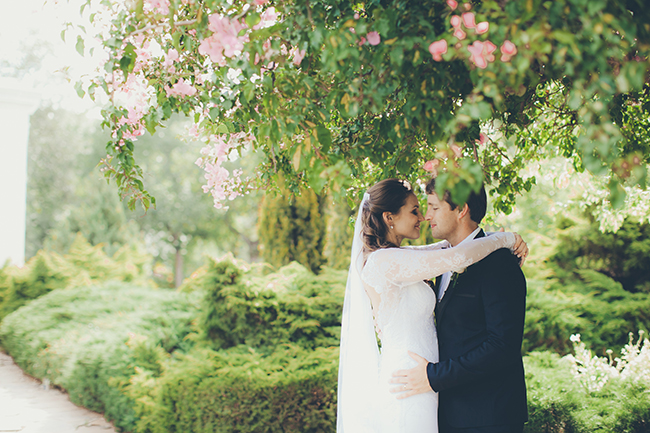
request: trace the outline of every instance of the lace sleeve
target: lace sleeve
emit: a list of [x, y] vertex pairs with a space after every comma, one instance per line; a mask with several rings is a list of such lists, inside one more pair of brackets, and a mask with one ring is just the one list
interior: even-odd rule
[[421, 250], [437, 250], [450, 247], [448, 241], [444, 240], [439, 242], [431, 244], [414, 246], [403, 246], [400, 248], [404, 249], [417, 250], [423, 251]]
[[425, 250], [396, 248], [382, 249], [374, 252], [369, 256], [364, 269], [362, 277], [367, 284], [374, 287], [381, 286], [380, 281], [385, 280], [395, 283], [410, 283], [435, 277], [449, 271], [455, 271], [465, 268], [474, 263], [483, 259], [496, 250], [503, 248], [510, 248], [514, 246], [515, 238], [514, 234], [508, 233], [496, 233], [488, 237], [477, 239], [457, 247], [445, 249]]

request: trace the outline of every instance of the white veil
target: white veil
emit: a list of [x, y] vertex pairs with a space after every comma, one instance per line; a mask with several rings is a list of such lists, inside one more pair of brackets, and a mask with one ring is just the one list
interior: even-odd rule
[[364, 433], [377, 431], [377, 405], [373, 403], [377, 396], [377, 388], [379, 372], [379, 352], [375, 333], [370, 300], [365, 291], [361, 278], [361, 271], [363, 267], [362, 240], [361, 234], [363, 209], [370, 197], [366, 192], [361, 203], [356, 221], [342, 317], [339, 370], [338, 380], [337, 433]]

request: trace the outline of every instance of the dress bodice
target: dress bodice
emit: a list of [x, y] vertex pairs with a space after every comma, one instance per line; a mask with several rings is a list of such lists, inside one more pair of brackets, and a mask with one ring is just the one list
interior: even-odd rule
[[498, 249], [514, 245], [515, 239], [513, 233], [496, 233], [491, 236], [482, 238], [454, 248], [445, 248], [450, 245], [445, 241], [421, 247], [379, 249], [370, 254], [361, 273], [361, 277], [366, 287], [376, 292], [380, 298], [379, 305], [373, 305], [378, 334], [384, 337], [389, 330], [402, 334], [408, 331], [418, 332], [417, 322], [431, 318], [435, 307], [435, 295], [424, 280], [430, 279], [449, 271], [459, 271], [480, 260]]

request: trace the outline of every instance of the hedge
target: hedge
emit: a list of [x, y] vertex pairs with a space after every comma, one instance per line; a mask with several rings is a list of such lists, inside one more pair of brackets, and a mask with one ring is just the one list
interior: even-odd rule
[[[318, 277], [296, 263], [275, 271], [264, 265], [251, 266], [229, 258], [213, 260], [194, 274], [178, 292], [120, 282], [58, 288], [32, 301], [7, 316], [0, 326], [0, 343], [27, 372], [67, 390], [73, 402], [105, 414], [120, 429], [139, 433], [186, 432], [335, 432], [338, 327], [346, 272], [324, 268]], [[650, 415], [650, 383], [616, 380], [596, 392], [587, 392], [576, 379], [568, 358], [549, 352], [532, 352], [525, 357], [530, 414], [526, 432], [615, 432], [636, 433], [647, 431]], [[574, 332], [586, 326], [586, 321], [569, 322], [572, 314], [597, 314], [593, 306], [579, 301], [558, 302], [569, 295], [553, 292], [550, 286], [532, 281], [529, 296], [534, 310], [551, 318], [533, 328], [527, 321], [527, 336], [532, 338], [531, 329], [544, 336], [559, 323], [568, 323], [561, 332]], [[583, 291], [601, 289], [602, 297], [612, 302], [612, 315], [621, 294], [616, 285], [592, 278], [595, 282]], [[555, 345], [569, 348], [568, 338], [555, 340]], [[622, 298], [625, 302], [644, 304], [644, 299]], [[604, 339], [600, 329], [593, 329], [590, 335]]]
[[184, 338], [190, 332], [191, 322], [198, 312], [189, 295], [159, 289], [145, 288], [111, 281], [102, 285], [55, 290], [35, 300], [6, 317], [0, 326], [0, 343], [20, 367], [31, 375], [43, 379], [47, 379], [54, 385], [66, 390], [74, 403], [105, 414], [119, 428], [129, 431], [133, 429], [136, 420], [133, 400], [120, 390], [140, 368], [154, 370], [160, 352], [167, 353], [176, 351], [188, 345]]
[[60, 255], [52, 251], [40, 250], [24, 267], [6, 266], [0, 269], [0, 319], [31, 301], [54, 290], [68, 287], [79, 287], [112, 280], [135, 283], [141, 286], [149, 286], [154, 285], [148, 277], [151, 258], [138, 244], [123, 245], [111, 258], [104, 253], [102, 245], [91, 246], [82, 235], [78, 234], [66, 255]]

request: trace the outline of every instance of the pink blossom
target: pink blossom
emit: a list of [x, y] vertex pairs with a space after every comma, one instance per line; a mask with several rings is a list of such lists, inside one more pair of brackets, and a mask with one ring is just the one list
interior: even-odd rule
[[453, 34], [454, 36], [460, 40], [464, 40], [466, 36], [466, 34], [462, 29], [458, 28], [456, 28]]
[[261, 15], [261, 19], [259, 23], [252, 28], [255, 30], [268, 27], [275, 25], [278, 19], [278, 15], [274, 7], [268, 7]]
[[354, 15], [354, 19], [357, 20], [361, 17], [360, 16], [359, 13], [355, 13]]
[[453, 0], [447, 0], [447, 3], [449, 7], [453, 10], [455, 10], [456, 9], [458, 5], [457, 1]]
[[213, 62], [225, 67], [225, 57], [231, 58], [238, 52], [244, 49], [244, 43], [248, 40], [247, 36], [239, 36], [239, 32], [245, 27], [240, 22], [223, 17], [218, 14], [212, 14], [209, 18], [209, 23], [208, 28], [214, 33], [209, 37], [202, 40], [199, 49], [200, 53], [209, 56]]
[[366, 39], [365, 37], [361, 37], [358, 43], [360, 46], [365, 44], [366, 43]]
[[426, 162], [423, 167], [424, 170], [431, 173], [433, 172], [437, 172], [437, 168], [439, 165], [440, 161], [438, 159], [434, 159]]
[[462, 155], [462, 150], [458, 145], [454, 144], [453, 144], [450, 146], [456, 158], [460, 158]]
[[480, 41], [473, 41], [475, 42], [467, 47], [467, 48], [471, 55], [470, 60], [478, 67], [482, 69], [486, 68], [488, 63], [486, 57], [485, 59], [483, 51], [484, 49], [484, 43]]
[[269, 2], [267, 1], [269, 0], [253, 0], [253, 4], [259, 6], [263, 5]]
[[179, 59], [179, 54], [177, 50], [172, 48], [167, 53], [163, 62], [163, 66], [164, 66], [169, 69], [173, 69], [174, 67], [173, 65], [175, 61]]
[[480, 133], [479, 138], [477, 141], [479, 145], [483, 145], [487, 142], [487, 138], [486, 134], [482, 133]]
[[481, 22], [476, 25], [475, 32], [478, 34], [482, 34], [488, 32], [489, 28], [489, 22], [485, 21], [483, 22]]
[[453, 28], [459, 28], [461, 24], [461, 20], [459, 16], [458, 15], [454, 15], [450, 17], [450, 22]]
[[200, 126], [198, 124], [194, 123], [188, 128], [188, 135], [193, 138], [193, 139], [198, 140], [200, 136], [199, 131]]
[[168, 0], [144, 0], [143, 10], [146, 12], [153, 12], [158, 13], [162, 15], [168, 15], [169, 11], [170, 1]]
[[[124, 108], [127, 112], [126, 116], [121, 117], [117, 123], [118, 126], [129, 125], [127, 131], [123, 132], [123, 138], [133, 140], [144, 134], [144, 127], [142, 124], [142, 119], [149, 109], [150, 90], [146, 78], [134, 73], [129, 75], [127, 79], [124, 83], [120, 83], [119, 80], [114, 80], [111, 86], [114, 90], [114, 95], [116, 103]], [[112, 135], [116, 138], [116, 132]]]
[[141, 35], [136, 35], [133, 39], [133, 44], [136, 48], [135, 51], [136, 59], [133, 71], [135, 73], [142, 71], [149, 62], [151, 60], [152, 56], [150, 49], [150, 41], [144, 38], [146, 36], [139, 34]]
[[502, 55], [501, 57], [501, 61], [505, 62], [510, 61], [510, 60], [513, 56], [517, 54], [517, 49], [515, 45], [510, 41], [506, 40], [502, 45], [500, 48]]
[[290, 50], [290, 54], [294, 55], [293, 56], [293, 62], [295, 66], [300, 66], [301, 63], [306, 53], [306, 50], [300, 50], [296, 47], [295, 47]]
[[167, 85], [165, 89], [168, 96], [177, 96], [181, 97], [188, 96], [192, 96], [196, 94], [197, 90], [190, 84], [185, 82], [182, 77], [179, 81], [170, 88]]
[[491, 41], [487, 40], [486, 40], [483, 46], [483, 50], [484, 54], [485, 57], [488, 62], [494, 62], [495, 58], [493, 54], [492, 53], [498, 48]]
[[471, 29], [476, 27], [475, 18], [475, 14], [471, 12], [467, 12], [462, 14], [463, 25], [464, 24], [466, 28]]
[[471, 55], [470, 60], [478, 67], [482, 69], [486, 68], [489, 62], [493, 62], [495, 59], [492, 53], [498, 48], [490, 41], [488, 40], [484, 42], [476, 41], [467, 47], [467, 48]]
[[464, 3], [464, 5], [463, 5], [466, 11], [467, 9], [467, 11], [471, 10], [472, 6], [470, 3]]
[[132, 141], [137, 139], [137, 137], [144, 135], [145, 130], [144, 126], [140, 123], [136, 124], [133, 124], [129, 130], [123, 132], [123, 136], [122, 134], [123, 139], [133, 140]]
[[431, 43], [429, 47], [429, 51], [435, 61], [442, 61], [442, 54], [447, 54], [447, 40], [442, 39]]
[[375, 46], [379, 44], [381, 40], [379, 33], [375, 31], [367, 33], [367, 40], [370, 45]]
[[231, 200], [242, 194], [239, 192], [242, 182], [241, 180], [242, 170], [235, 170], [231, 177], [229, 171], [221, 165], [227, 160], [229, 154], [233, 148], [250, 144], [255, 139], [251, 135], [240, 133], [230, 134], [230, 138], [226, 141], [226, 135], [211, 135], [208, 139], [208, 143], [201, 151], [201, 157], [194, 163], [205, 170], [205, 175], [206, 183], [202, 188], [205, 193], [210, 193], [213, 197], [214, 204], [215, 208], [223, 208], [223, 202], [227, 199]]

